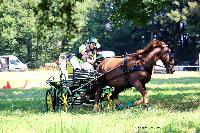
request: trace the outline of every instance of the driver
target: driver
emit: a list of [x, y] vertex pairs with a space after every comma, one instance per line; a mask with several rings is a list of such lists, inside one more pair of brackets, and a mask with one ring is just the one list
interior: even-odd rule
[[75, 53], [75, 56], [71, 57], [71, 59], [69, 59], [69, 60], [72, 65], [74, 69], [75, 70], [79, 70], [83, 69], [89, 71], [95, 70], [93, 66], [95, 62], [97, 57], [97, 52], [99, 48], [100, 50], [101, 45], [98, 43], [97, 39], [93, 37], [89, 37], [89, 38], [86, 43], [87, 44], [82, 44]]

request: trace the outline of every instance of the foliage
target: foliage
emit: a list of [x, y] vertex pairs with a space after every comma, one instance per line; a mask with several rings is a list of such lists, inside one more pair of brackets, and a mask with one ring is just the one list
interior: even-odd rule
[[[199, 9], [199, 5], [198, 1], [188, 2], [190, 1], [181, 0], [178, 0], [174, 1], [169, 1], [166, 7], [161, 11], [156, 13], [154, 17], [153, 24], [154, 28], [153, 29], [154, 38], [162, 40], [168, 43], [170, 47], [174, 49], [176, 53], [179, 63], [180, 61], [189, 60], [197, 60], [198, 58], [198, 54], [200, 51], [199, 47], [199, 43], [198, 42], [197, 43], [199, 31], [195, 29], [194, 28], [192, 32], [191, 29], [193, 27], [195, 27], [193, 22], [198, 23], [196, 20], [200, 19], [197, 17], [193, 17]], [[189, 55], [185, 53], [194, 53]], [[195, 34], [196, 36], [193, 35]]]
[[115, 51], [118, 55], [124, 54], [128, 52], [132, 52], [137, 49], [143, 47], [150, 39], [150, 35], [148, 35], [150, 28], [148, 27], [146, 28], [135, 25], [133, 23], [125, 21], [121, 21], [118, 19], [115, 21], [119, 20], [120, 24], [120, 28], [119, 25], [113, 22], [113, 15], [111, 11], [112, 2], [108, 1], [104, 2], [99, 2], [98, 7], [96, 10], [92, 10], [89, 14], [89, 20], [87, 24], [83, 29], [81, 32], [85, 34], [83, 34], [83, 39], [81, 40], [86, 40], [88, 36], [93, 36], [97, 37], [103, 48], [103, 49], [107, 50], [111, 50]]
[[160, 11], [165, 5], [166, 7], [167, 1], [167, 0], [131, 0], [121, 1], [117, 0], [113, 0], [113, 4], [111, 8], [113, 12], [113, 19], [116, 20], [121, 20], [119, 23], [125, 19], [127, 20], [127, 19], [131, 21], [136, 24], [142, 25], [146, 25], [152, 18], [156, 12]]
[[[199, 28], [195, 28], [199, 26], [199, 1], [195, 0], [194, 1], [180, 0], [173, 1], [161, 0], [80, 0], [13, 0], [2, 0], [0, 4], [0, 54], [13, 54], [19, 57], [24, 62], [29, 64], [29, 67], [35, 68], [41, 66], [46, 62], [52, 62], [58, 59], [60, 52], [73, 52], [81, 43], [85, 43], [89, 35], [90, 36], [95, 36], [102, 45], [103, 49], [108, 50], [113, 50], [118, 54], [124, 54], [127, 52], [133, 52], [138, 49], [143, 47], [153, 38], [159, 39], [169, 43], [170, 47], [173, 47], [177, 52], [179, 60], [197, 59], [197, 56], [200, 51], [199, 36]], [[188, 52], [194, 51], [194, 54], [188, 55], [184, 54]], [[183, 53], [179, 51], [185, 51]]]
[[[84, 2], [81, 0], [55, 0], [57, 1], [45, 0], [47, 1], [43, 1], [38, 5], [39, 9], [39, 13], [38, 14], [40, 15], [39, 20], [40, 24], [46, 26], [52, 32], [59, 32], [61, 33], [59, 36], [58, 40], [63, 41], [66, 39], [67, 43], [65, 44], [62, 43], [61, 45], [66, 45], [64, 46], [60, 46], [64, 49], [61, 50], [74, 47], [69, 43], [74, 40], [72, 39], [77, 39], [80, 31], [82, 27], [84, 27], [87, 20], [87, 16], [86, 16], [89, 9], [89, 6], [92, 7], [88, 4], [92, 1], [90, 0], [85, 0]], [[57, 27], [57, 31], [53, 31], [49, 28], [55, 27], [53, 26]], [[71, 46], [66, 46], [69, 45]], [[80, 7], [81, 5], [81, 9]]]
[[200, 30], [199, 28], [195, 28], [200, 26], [200, 22], [198, 21], [200, 18], [200, 8], [196, 8], [199, 6], [198, 3], [194, 2], [195, 3], [189, 2], [191, 3], [188, 3], [191, 9], [190, 13], [191, 15], [189, 16], [187, 22], [186, 20], [187, 28], [186, 26], [187, 30], [187, 31], [191, 37], [199, 36]]
[[36, 33], [35, 21], [34, 13], [31, 9], [37, 1], [28, 1], [30, 2], [22, 1], [13, 1], [9, 0], [7, 1], [2, 1], [0, 5], [0, 32], [1, 30], [0, 36], [1, 50], [1, 54], [14, 54], [22, 58], [29, 54], [25, 49], [29, 46], [32, 45], [32, 39], [33, 37]]

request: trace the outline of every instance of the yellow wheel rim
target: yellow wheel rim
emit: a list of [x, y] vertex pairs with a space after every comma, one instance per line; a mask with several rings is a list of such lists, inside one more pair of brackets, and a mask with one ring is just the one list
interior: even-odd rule
[[110, 98], [111, 94], [109, 93], [108, 92], [107, 98], [108, 102], [107, 100], [108, 104], [107, 102], [107, 110], [111, 110], [112, 106], [112, 100]]
[[52, 96], [53, 95], [49, 94], [48, 93], [47, 100], [48, 111], [52, 112], [53, 110], [53, 101]]
[[97, 108], [99, 111], [101, 107], [101, 103], [99, 101], [98, 104]]
[[68, 105], [68, 101], [66, 100], [68, 100], [67, 95], [66, 96], [63, 92], [62, 97], [63, 98], [60, 98], [62, 102], [61, 105], [62, 103], [62, 111], [66, 112], [67, 110]]

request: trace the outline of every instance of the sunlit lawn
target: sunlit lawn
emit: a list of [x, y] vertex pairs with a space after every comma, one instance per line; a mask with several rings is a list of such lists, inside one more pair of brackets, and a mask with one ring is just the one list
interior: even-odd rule
[[[45, 93], [48, 87], [33, 87], [30, 89], [25, 90], [21, 88], [6, 90], [0, 89], [0, 132], [7, 133], [26, 133], [30, 132], [37, 133], [47, 132], [58, 133], [62, 132], [67, 133], [120, 133], [149, 132], [156, 133], [154, 132], [163, 133], [199, 133], [200, 131], [200, 72], [177, 72], [173, 75], [159, 74], [154, 74], [150, 83], [147, 84], [148, 91], [150, 98], [150, 107], [148, 111], [141, 106], [121, 111], [114, 110], [109, 112], [100, 111], [99, 113], [92, 112], [92, 107], [78, 106], [66, 113], [45, 113]], [[126, 91], [120, 94], [120, 100], [124, 102], [138, 100], [141, 96], [134, 88]]]

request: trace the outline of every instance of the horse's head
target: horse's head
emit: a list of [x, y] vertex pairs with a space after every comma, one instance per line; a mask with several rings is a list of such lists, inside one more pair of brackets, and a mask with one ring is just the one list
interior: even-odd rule
[[[171, 74], [175, 71], [174, 66], [174, 61], [175, 63], [174, 59], [175, 55], [169, 48], [168, 45], [163, 42], [159, 40], [152, 40], [145, 48], [137, 51], [136, 54], [139, 55], [143, 55], [144, 57], [141, 56], [145, 61], [147, 65], [151, 66], [156, 65], [153, 63], [156, 63], [160, 58], [163, 63], [166, 69], [166, 72]], [[146, 55], [146, 59], [145, 57]]]
[[166, 72], [170, 74], [174, 74], [172, 73], [175, 72], [174, 63], [175, 65], [175, 53], [167, 46], [169, 45], [166, 45], [163, 41], [162, 44], [162, 50], [163, 50], [162, 54], [160, 58], [164, 65], [166, 69]]

